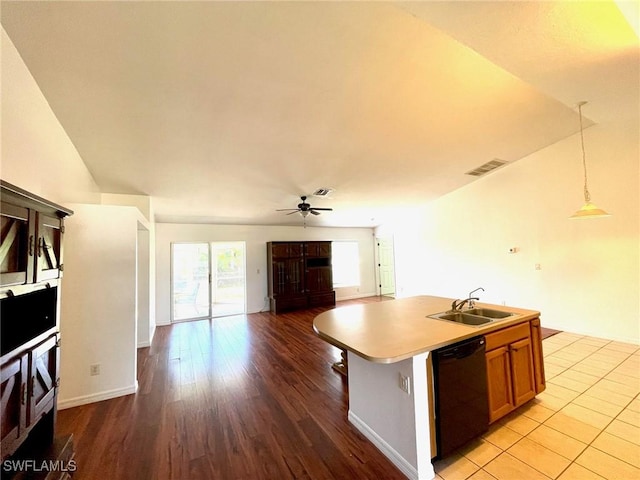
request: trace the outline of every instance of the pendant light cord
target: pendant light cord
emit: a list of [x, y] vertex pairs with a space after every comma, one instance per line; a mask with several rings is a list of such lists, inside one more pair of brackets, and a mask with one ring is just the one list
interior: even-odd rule
[[584, 144], [583, 125], [583, 121], [581, 107], [587, 102], [582, 102], [578, 104], [580, 124], [581, 145], [582, 151], [582, 156], [584, 175], [584, 191], [585, 203], [590, 203], [590, 194], [587, 187], [587, 171], [585, 149]]

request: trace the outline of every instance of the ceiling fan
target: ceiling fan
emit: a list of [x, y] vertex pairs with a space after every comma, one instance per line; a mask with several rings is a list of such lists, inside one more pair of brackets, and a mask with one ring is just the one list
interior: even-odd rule
[[304, 218], [310, 213], [314, 215], [320, 215], [320, 211], [332, 211], [332, 208], [319, 208], [313, 207], [308, 203], [306, 203], [307, 196], [300, 196], [302, 202], [298, 204], [296, 209], [279, 209], [275, 211], [287, 211], [291, 212], [286, 214], [289, 215], [299, 212]]

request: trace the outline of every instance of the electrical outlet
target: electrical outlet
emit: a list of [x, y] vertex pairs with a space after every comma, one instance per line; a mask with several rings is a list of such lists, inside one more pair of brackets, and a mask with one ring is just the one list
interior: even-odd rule
[[91, 365], [90, 366], [90, 375], [92, 376], [96, 376], [100, 374], [100, 364], [93, 364]]
[[402, 391], [409, 395], [410, 395], [411, 391], [411, 377], [409, 376], [405, 376], [401, 373], [399, 373], [399, 386]]

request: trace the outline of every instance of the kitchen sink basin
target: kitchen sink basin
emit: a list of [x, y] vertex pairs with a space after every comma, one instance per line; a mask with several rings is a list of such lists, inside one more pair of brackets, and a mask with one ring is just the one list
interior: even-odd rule
[[481, 325], [492, 321], [490, 318], [482, 317], [471, 314], [458, 312], [454, 312], [452, 313], [447, 313], [435, 315], [432, 317], [445, 320], [461, 323], [468, 325]]
[[451, 311], [428, 316], [431, 318], [450, 321], [472, 326], [479, 326], [506, 318], [515, 315], [513, 313], [485, 308], [475, 308], [467, 310], [451, 312]]
[[515, 315], [513, 313], [509, 312], [491, 309], [485, 308], [475, 308], [464, 311], [463, 314], [468, 314], [495, 319], [500, 319]]

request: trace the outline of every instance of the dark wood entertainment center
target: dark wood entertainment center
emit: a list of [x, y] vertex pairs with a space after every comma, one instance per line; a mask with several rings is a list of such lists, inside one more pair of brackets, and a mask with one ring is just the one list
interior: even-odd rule
[[60, 340], [60, 280], [64, 266], [62, 260], [63, 248], [64, 218], [74, 213], [70, 210], [55, 204], [0, 179], [1, 223], [0, 264], [0, 365], [1, 377], [0, 448], [2, 459], [2, 478], [24, 479], [63, 479], [71, 476], [75, 467], [72, 437], [56, 438], [55, 431], [59, 382]]
[[268, 291], [271, 312], [278, 313], [299, 309], [320, 306], [335, 305], [335, 292], [333, 288], [332, 261], [332, 245], [330, 241], [276, 241], [267, 243]]

